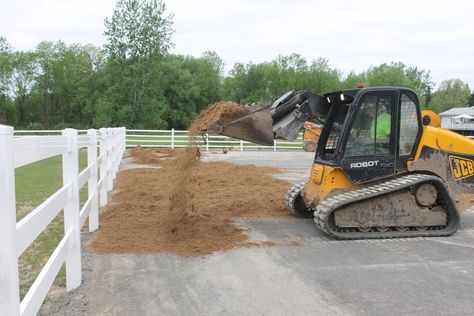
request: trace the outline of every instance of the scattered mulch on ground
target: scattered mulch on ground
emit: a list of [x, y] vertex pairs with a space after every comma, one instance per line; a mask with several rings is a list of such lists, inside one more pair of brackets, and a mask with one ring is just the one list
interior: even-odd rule
[[240, 116], [241, 113], [245, 112], [245, 107], [242, 106], [234, 102], [218, 102], [209, 106], [197, 116], [191, 125], [189, 129], [190, 133], [195, 135], [207, 130], [209, 123], [220, 124], [224, 124], [232, 120], [236, 117]]
[[[231, 249], [237, 247], [257, 245], [249, 241], [244, 231], [235, 224], [235, 219], [245, 217], [289, 216], [283, 198], [291, 183], [271, 177], [271, 173], [278, 173], [279, 169], [236, 165], [224, 162], [205, 163], [199, 160], [200, 156], [199, 150], [191, 140], [187, 148], [174, 150], [168, 149], [145, 149], [138, 147], [129, 152], [137, 163], [160, 164], [160, 169], [134, 169], [120, 172], [117, 179], [116, 191], [106, 211], [101, 217], [101, 228], [91, 248], [101, 253], [142, 253], [171, 252], [179, 255], [192, 256], [209, 254], [216, 251]], [[189, 128], [191, 137], [207, 129], [209, 123], [225, 124], [245, 111], [244, 107], [232, 102], [221, 102], [211, 105], [197, 116]], [[273, 242], [262, 242], [260, 246], [272, 246]]]
[[[280, 216], [289, 216], [289, 211], [285, 208], [283, 196], [291, 185], [286, 181], [272, 178], [271, 173], [278, 173], [279, 169], [258, 167], [251, 165], [237, 165], [225, 162], [203, 162], [198, 159], [198, 149], [192, 148], [172, 150], [175, 159], [162, 159], [159, 164], [161, 169], [132, 169], [119, 173], [116, 182], [116, 190], [107, 209], [101, 216], [101, 226], [96, 239], [92, 244], [92, 249], [100, 253], [146, 253], [169, 252], [184, 256], [204, 255], [237, 247], [256, 246], [248, 238], [244, 231], [234, 224], [237, 218]], [[155, 154], [153, 150], [143, 149], [131, 152], [142, 156]], [[263, 242], [260, 246], [273, 246], [272, 242]]]
[[136, 147], [129, 149], [129, 153], [132, 158], [134, 163], [141, 164], [155, 164], [159, 163], [162, 159], [175, 157], [175, 150], [168, 148], [153, 148], [145, 149], [140, 146], [136, 146]]

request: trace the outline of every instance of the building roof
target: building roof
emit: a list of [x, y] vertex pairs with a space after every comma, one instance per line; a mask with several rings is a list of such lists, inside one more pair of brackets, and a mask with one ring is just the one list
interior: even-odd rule
[[438, 115], [442, 116], [455, 116], [463, 114], [474, 116], [474, 107], [460, 107], [456, 108], [453, 108], [449, 110], [443, 112]]

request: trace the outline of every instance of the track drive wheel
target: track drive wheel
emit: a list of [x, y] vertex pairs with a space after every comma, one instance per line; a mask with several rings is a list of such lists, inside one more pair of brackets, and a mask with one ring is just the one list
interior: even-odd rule
[[305, 205], [302, 195], [304, 188], [305, 183], [301, 183], [292, 187], [287, 193], [285, 199], [286, 204], [290, 211], [296, 216], [302, 218], [313, 218], [313, 211]]

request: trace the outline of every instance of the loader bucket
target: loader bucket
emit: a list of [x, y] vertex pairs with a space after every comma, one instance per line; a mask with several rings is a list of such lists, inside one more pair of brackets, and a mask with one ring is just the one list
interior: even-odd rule
[[269, 146], [272, 146], [274, 141], [273, 128], [273, 122], [270, 109], [271, 105], [270, 103], [261, 103], [247, 108], [241, 113], [230, 121], [217, 124], [209, 124], [207, 131], [208, 133], [213, 134], [223, 135], [251, 142]]
[[305, 121], [314, 117], [323, 117], [327, 115], [329, 107], [323, 103], [323, 97], [318, 95], [303, 91], [296, 92], [290, 91], [271, 104], [269, 103], [262, 103], [246, 108], [236, 116], [224, 122], [209, 124], [207, 131], [209, 133], [223, 135], [252, 142], [269, 146], [273, 146], [275, 138], [281, 138], [290, 141], [295, 140]]

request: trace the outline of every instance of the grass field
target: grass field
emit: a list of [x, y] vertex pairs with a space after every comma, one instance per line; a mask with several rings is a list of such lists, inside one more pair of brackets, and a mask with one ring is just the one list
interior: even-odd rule
[[[62, 187], [62, 169], [61, 156], [56, 156], [38, 162], [21, 167], [15, 170], [17, 210], [17, 221], [21, 220], [27, 214], [60, 188]], [[20, 297], [23, 298], [50, 256], [64, 235], [63, 216], [62, 210], [58, 215], [19, 258], [20, 292]], [[63, 265], [52, 287], [65, 287], [65, 270]], [[81, 171], [87, 166], [87, 156], [86, 152], [81, 152], [79, 159]], [[87, 188], [81, 189], [81, 201], [84, 202], [87, 196]]]

